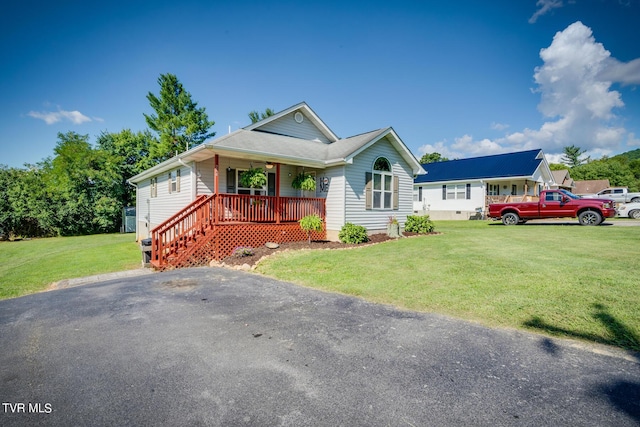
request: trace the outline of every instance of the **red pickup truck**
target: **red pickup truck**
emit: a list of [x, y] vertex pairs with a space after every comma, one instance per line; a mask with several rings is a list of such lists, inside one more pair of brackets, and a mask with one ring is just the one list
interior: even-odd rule
[[504, 225], [512, 225], [525, 222], [532, 219], [568, 217], [577, 218], [581, 225], [598, 225], [606, 218], [613, 218], [616, 214], [614, 201], [606, 199], [583, 199], [565, 190], [545, 190], [540, 192], [539, 201], [503, 203], [489, 204], [489, 218], [501, 219]]

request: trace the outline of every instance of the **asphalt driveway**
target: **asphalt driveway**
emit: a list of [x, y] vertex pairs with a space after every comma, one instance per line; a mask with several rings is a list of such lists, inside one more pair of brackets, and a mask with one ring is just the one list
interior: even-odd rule
[[562, 426], [635, 426], [640, 424], [640, 359], [634, 354], [587, 347], [517, 331], [487, 328], [442, 316], [403, 311], [349, 297], [316, 291], [242, 272], [210, 268], [185, 270], [119, 279], [28, 296], [0, 302], [0, 425], [47, 425], [296, 426]]

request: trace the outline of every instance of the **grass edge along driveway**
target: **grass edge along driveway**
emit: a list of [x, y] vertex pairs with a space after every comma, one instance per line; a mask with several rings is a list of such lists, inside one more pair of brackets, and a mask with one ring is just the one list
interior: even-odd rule
[[640, 227], [632, 227], [553, 225], [526, 225], [506, 227], [496, 223], [480, 221], [436, 221], [436, 230], [443, 234], [404, 239], [351, 250], [325, 251], [307, 251], [280, 253], [263, 261], [258, 267], [258, 272], [276, 278], [323, 290], [359, 296], [368, 300], [417, 311], [435, 312], [480, 322], [487, 325], [518, 328], [611, 345], [636, 351], [640, 349], [640, 288], [637, 284], [637, 261], [639, 253]]
[[103, 234], [86, 236], [46, 238], [8, 242], [0, 242], [0, 299], [16, 297], [45, 290], [49, 284], [60, 280], [132, 269], [141, 268], [141, 253], [134, 234]]

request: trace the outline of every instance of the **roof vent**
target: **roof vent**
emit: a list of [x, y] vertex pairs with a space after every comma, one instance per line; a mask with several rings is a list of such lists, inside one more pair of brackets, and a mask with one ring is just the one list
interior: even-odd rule
[[296, 112], [294, 115], [294, 120], [298, 123], [302, 123], [304, 119], [304, 117], [301, 112]]

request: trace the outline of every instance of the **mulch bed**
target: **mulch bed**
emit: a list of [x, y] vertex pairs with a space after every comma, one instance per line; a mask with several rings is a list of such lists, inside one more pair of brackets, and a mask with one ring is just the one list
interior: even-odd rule
[[[348, 244], [340, 242], [322, 240], [304, 241], [281, 243], [279, 247], [275, 249], [270, 249], [264, 246], [253, 248], [253, 255], [247, 256], [232, 255], [223, 259], [220, 264], [230, 268], [240, 267], [246, 264], [245, 268], [249, 267], [252, 268], [264, 257], [285, 250], [320, 249], [340, 249], [366, 246], [391, 240], [396, 240], [383, 233], [381, 234], [374, 234], [369, 236], [369, 241], [361, 244]], [[417, 236], [417, 233], [411, 233], [405, 232], [402, 234], [406, 237]], [[438, 233], [429, 233], [432, 234], [440, 234]]]

